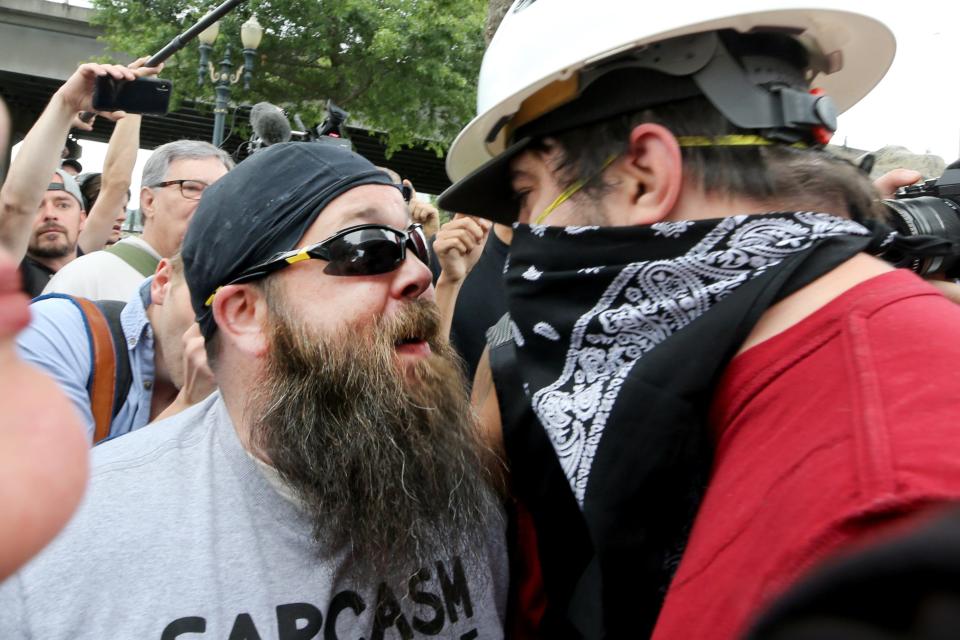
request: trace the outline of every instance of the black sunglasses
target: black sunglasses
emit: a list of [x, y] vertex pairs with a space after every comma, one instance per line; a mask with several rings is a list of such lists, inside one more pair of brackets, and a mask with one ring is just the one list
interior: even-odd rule
[[[381, 224], [364, 224], [347, 228], [320, 242], [300, 249], [279, 253], [267, 261], [245, 271], [227, 284], [240, 284], [262, 278], [297, 262], [312, 259], [318, 259], [328, 261], [323, 273], [338, 276], [362, 276], [383, 274], [398, 269], [406, 258], [406, 251], [409, 246], [415, 256], [429, 267], [430, 262], [428, 242], [420, 224], [413, 224], [405, 231]], [[205, 301], [207, 306], [212, 304], [216, 291]]]

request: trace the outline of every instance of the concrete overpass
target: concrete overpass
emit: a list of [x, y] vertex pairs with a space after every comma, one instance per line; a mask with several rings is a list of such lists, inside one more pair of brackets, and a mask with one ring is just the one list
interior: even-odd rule
[[[44, 0], [0, 0], [0, 94], [7, 103], [13, 117], [15, 140], [25, 135], [59, 85], [71, 75], [78, 64], [108, 53], [104, 44], [98, 41], [101, 30], [89, 24], [92, 9]], [[371, 132], [348, 127], [348, 131], [357, 151], [378, 165], [390, 167], [413, 182], [419, 191], [438, 194], [450, 184], [443, 169], [443, 159], [423, 147], [398, 151], [387, 161], [384, 147]], [[213, 124], [212, 108], [203, 112], [188, 106], [162, 117], [145, 116], [141, 132], [141, 146], [149, 150], [163, 143], [182, 138], [209, 140], [212, 136]], [[113, 124], [99, 117], [92, 132], [78, 132], [80, 138], [106, 142], [112, 132]], [[224, 148], [233, 153], [245, 140], [234, 135], [225, 141]], [[242, 107], [237, 112], [238, 121], [246, 121], [250, 109]], [[132, 59], [133, 56], [121, 55], [117, 59]]]

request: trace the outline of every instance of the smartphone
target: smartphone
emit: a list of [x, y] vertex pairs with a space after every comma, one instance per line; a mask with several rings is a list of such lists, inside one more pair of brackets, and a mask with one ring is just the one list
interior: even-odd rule
[[121, 110], [131, 113], [165, 115], [168, 111], [173, 86], [171, 81], [150, 77], [138, 78], [132, 81], [119, 81], [110, 76], [100, 76], [96, 80], [93, 98], [93, 108], [97, 111], [116, 111]]

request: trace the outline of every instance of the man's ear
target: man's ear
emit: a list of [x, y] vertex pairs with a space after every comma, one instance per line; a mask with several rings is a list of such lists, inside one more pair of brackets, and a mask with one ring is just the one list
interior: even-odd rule
[[622, 195], [629, 200], [625, 203], [629, 218], [628, 224], [650, 224], [666, 219], [674, 209], [681, 193], [683, 178], [681, 149], [674, 135], [663, 126], [651, 123], [638, 124], [631, 132], [625, 162], [619, 164], [621, 175], [628, 187]]
[[144, 222], [153, 217], [155, 208], [155, 194], [152, 188], [145, 187], [141, 187], [140, 196], [140, 209]]
[[81, 210], [78, 228], [78, 231], [83, 231], [88, 217], [88, 212], [85, 210]]
[[159, 262], [154, 275], [150, 290], [152, 304], [162, 306], [169, 291], [171, 285], [172, 269], [169, 259], [163, 257]]
[[260, 357], [267, 353], [269, 346], [266, 330], [269, 318], [267, 303], [262, 291], [254, 286], [241, 284], [224, 286], [215, 294], [212, 304], [213, 312], [218, 331], [224, 344], [228, 343], [243, 352], [254, 357]]

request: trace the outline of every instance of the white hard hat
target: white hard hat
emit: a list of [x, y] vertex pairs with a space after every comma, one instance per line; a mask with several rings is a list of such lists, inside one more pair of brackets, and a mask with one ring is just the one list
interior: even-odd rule
[[855, 104], [879, 82], [893, 61], [895, 37], [885, 25], [859, 11], [863, 3], [850, 0], [811, 2], [816, 6], [805, 8], [788, 7], [796, 1], [742, 0], [727, 4], [704, 0], [673, 4], [656, 4], [634, 0], [516, 0], [506, 14], [483, 59], [478, 85], [478, 114], [456, 138], [447, 156], [446, 169], [454, 184], [441, 198], [440, 206], [460, 211], [467, 197], [481, 193], [478, 182], [486, 167], [505, 154], [514, 155], [512, 134], [520, 125], [534, 121], [575, 98], [581, 74], [638, 48], [657, 63], [655, 44], [682, 36], [730, 29], [741, 33], [772, 32], [792, 35], [807, 48], [815, 65], [809, 71], [809, 84], [830, 96], [840, 113]]

